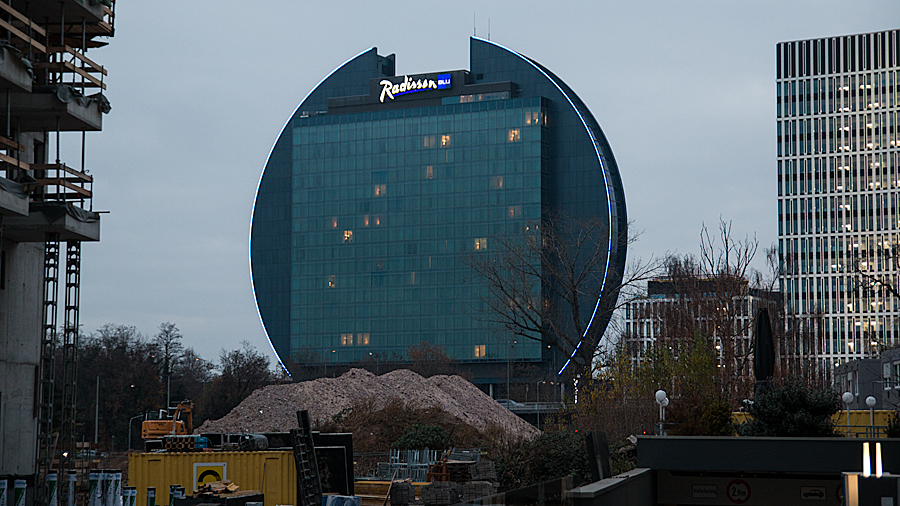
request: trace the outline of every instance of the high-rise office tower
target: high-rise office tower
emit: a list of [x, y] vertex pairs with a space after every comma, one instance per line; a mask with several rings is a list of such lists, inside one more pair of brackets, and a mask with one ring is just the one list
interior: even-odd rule
[[900, 300], [891, 290], [899, 287], [900, 193], [900, 106], [900, 30], [777, 43], [777, 103], [778, 243], [782, 272], [780, 278], [788, 317], [785, 353], [819, 357], [813, 362], [826, 375], [846, 359], [873, 355], [900, 342]]

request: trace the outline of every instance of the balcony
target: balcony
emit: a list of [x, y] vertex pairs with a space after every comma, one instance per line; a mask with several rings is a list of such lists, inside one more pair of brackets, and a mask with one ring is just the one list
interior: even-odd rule
[[65, 202], [32, 202], [29, 206], [28, 217], [10, 216], [4, 218], [4, 237], [17, 242], [44, 242], [49, 234], [58, 234], [59, 241], [99, 241], [100, 231], [100, 224], [99, 215], [76, 206], [71, 205]]
[[106, 6], [103, 2], [95, 0], [12, 0], [12, 6], [21, 12], [25, 12], [36, 18], [47, 19], [50, 26], [56, 23], [58, 32], [58, 27], [62, 22], [79, 25], [84, 24], [100, 27], [104, 24], [108, 26], [109, 36], [112, 29], [107, 11], [111, 11], [111, 6]]
[[43, 242], [47, 233], [58, 233], [61, 240], [99, 241], [99, 215], [88, 210], [91, 206], [93, 176], [60, 163], [50, 164], [28, 164], [18, 161], [9, 154], [19, 149], [15, 142], [0, 137], [0, 150], [5, 150], [7, 154], [0, 153], [1, 168], [6, 170], [6, 178], [0, 178], [0, 212], [9, 217], [4, 220], [4, 236], [20, 242]]
[[[99, 131], [102, 127], [102, 113], [109, 111], [109, 102], [103, 97], [98, 95], [86, 96], [69, 84], [57, 84], [46, 86], [34, 86], [32, 94], [11, 94], [10, 99], [10, 112], [13, 128], [17, 127], [21, 132], [60, 131]], [[6, 112], [0, 108], [0, 122], [5, 123]]]

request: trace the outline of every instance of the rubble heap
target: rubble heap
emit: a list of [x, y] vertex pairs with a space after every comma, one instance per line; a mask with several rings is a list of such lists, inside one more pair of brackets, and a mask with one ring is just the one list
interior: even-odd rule
[[410, 370], [397, 370], [378, 376], [363, 369], [352, 369], [340, 377], [319, 379], [298, 383], [268, 386], [257, 390], [221, 419], [207, 421], [196, 431], [202, 433], [229, 432], [285, 432], [297, 426], [296, 411], [307, 409], [312, 421], [330, 421], [333, 417], [350, 408], [354, 401], [374, 400], [379, 408], [393, 397], [422, 408], [436, 406], [467, 424], [483, 430], [489, 425], [496, 425], [506, 430], [510, 435], [529, 438], [538, 435], [540, 431], [509, 411], [462, 377], [441, 375], [425, 378]]

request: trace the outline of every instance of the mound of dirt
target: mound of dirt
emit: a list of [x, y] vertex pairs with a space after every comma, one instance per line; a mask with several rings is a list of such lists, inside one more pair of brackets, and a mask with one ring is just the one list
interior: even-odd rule
[[268, 386], [255, 391], [222, 419], [206, 421], [197, 431], [210, 433], [221, 432], [285, 432], [297, 427], [296, 411], [305, 409], [309, 411], [311, 421], [327, 422], [343, 411], [349, 409], [354, 401], [374, 401], [379, 408], [392, 398], [399, 398], [411, 405], [423, 408], [437, 407], [467, 424], [483, 431], [489, 424], [499, 426], [511, 436], [529, 438], [536, 436], [540, 431], [509, 411], [462, 377], [440, 375], [427, 378], [408, 370], [397, 370], [378, 376], [363, 369], [352, 369], [338, 378], [324, 378], [298, 383]]

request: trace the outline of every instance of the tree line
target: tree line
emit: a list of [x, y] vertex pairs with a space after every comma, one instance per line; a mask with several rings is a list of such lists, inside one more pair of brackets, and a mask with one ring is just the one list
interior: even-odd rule
[[[95, 435], [101, 448], [117, 452], [141, 447], [141, 422], [146, 413], [160, 410], [184, 400], [191, 400], [194, 404], [194, 428], [199, 427], [205, 420], [221, 418], [257, 388], [285, 380], [281, 374], [272, 369], [269, 359], [245, 340], [239, 349], [221, 351], [217, 361], [206, 360], [193, 349], [182, 344], [183, 336], [175, 324], [167, 322], [160, 325], [155, 336], [144, 336], [133, 326], [109, 323], [89, 334], [80, 336], [77, 351], [78, 368], [77, 381], [77, 440], [94, 443]], [[57, 377], [61, 377], [62, 361], [60, 356], [56, 361]]]

